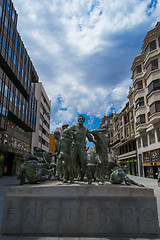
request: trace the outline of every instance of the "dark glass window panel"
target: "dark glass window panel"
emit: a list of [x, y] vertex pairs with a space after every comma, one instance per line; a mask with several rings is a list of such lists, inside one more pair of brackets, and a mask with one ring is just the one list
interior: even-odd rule
[[0, 81], [0, 91], [1, 93], [2, 82], [1, 78]]
[[16, 96], [15, 97], [15, 104], [16, 108], [18, 104], [18, 100]]
[[137, 71], [137, 74], [141, 72], [142, 72], [142, 70], [141, 65], [140, 65], [136, 67]]
[[16, 66], [16, 56], [14, 54], [14, 58], [13, 61]]
[[20, 68], [20, 63], [18, 61], [18, 70], [20, 73], [21, 66]]
[[156, 112], [156, 106], [154, 102], [150, 107], [150, 115], [151, 115]]
[[25, 81], [27, 84], [27, 75], [25, 73]]
[[10, 32], [10, 36], [12, 39], [13, 41], [13, 29], [11, 28]]
[[6, 47], [6, 39], [3, 35], [3, 39], [2, 44], [5, 49]]
[[4, 90], [4, 94], [7, 98], [8, 92], [8, 88], [6, 84]]
[[6, 5], [9, 12], [10, 6], [10, 1], [8, 0], [6, 1]]
[[151, 70], [154, 70], [158, 68], [158, 59], [156, 59], [152, 61], [151, 64]]
[[137, 87], [138, 89], [142, 89], [143, 88], [143, 84], [142, 81], [138, 81], [140, 82], [137, 82]]
[[139, 107], [144, 105], [144, 97], [140, 97], [142, 98], [137, 99], [136, 104], [136, 108], [140, 108]]
[[153, 40], [155, 41], [150, 42], [150, 51], [152, 51], [152, 50], [156, 49], [156, 40]]
[[137, 118], [137, 123], [138, 125], [146, 122], [145, 118], [145, 114], [141, 114], [143, 115], [139, 115]]
[[2, 111], [2, 115], [5, 116], [6, 114], [6, 110], [5, 106], [3, 106]]
[[151, 64], [149, 64], [146, 69], [146, 74], [148, 75], [150, 73], [151, 69]]
[[154, 104], [156, 104], [156, 112], [160, 112], [160, 101], [158, 101]]
[[2, 8], [0, 4], [0, 19], [2, 16]]
[[22, 67], [22, 79], [24, 76], [24, 71]]
[[22, 50], [21, 46], [19, 46], [19, 53], [21, 56], [21, 50]]
[[142, 114], [140, 118], [141, 119], [141, 123], [145, 123], [146, 122], [145, 119], [145, 114]]
[[159, 143], [160, 141], [160, 128], [158, 129], [157, 130], [157, 136]]
[[10, 102], [12, 102], [13, 94], [12, 90], [11, 92], [10, 90]]
[[23, 61], [25, 64], [25, 54], [23, 52]]
[[8, 27], [8, 19], [5, 15], [5, 26], [7, 30]]
[[17, 43], [18, 45], [17, 39], [15, 36], [15, 46], [17, 49]]
[[10, 57], [11, 58], [12, 51], [10, 45], [8, 49], [8, 54]]
[[153, 82], [154, 90], [159, 90], [160, 88], [160, 79], [155, 80]]
[[145, 55], [147, 55], [149, 53], [150, 49], [149, 43], [145, 50]]
[[148, 94], [150, 94], [153, 90], [153, 82], [151, 82], [148, 87]]
[[19, 111], [21, 111], [21, 101], [19, 101]]
[[14, 23], [15, 18], [15, 14], [13, 9], [12, 14], [12, 20]]
[[2, 42], [2, 31], [0, 34], [0, 42]]
[[157, 79], [155, 80], [149, 84], [148, 89], [148, 94], [149, 94], [153, 91], [159, 90], [160, 88], [160, 79]]

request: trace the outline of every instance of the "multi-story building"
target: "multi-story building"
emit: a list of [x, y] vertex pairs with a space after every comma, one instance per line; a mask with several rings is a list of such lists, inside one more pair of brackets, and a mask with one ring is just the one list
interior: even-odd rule
[[138, 175], [137, 153], [136, 150], [135, 129], [134, 111], [134, 107], [133, 100], [134, 100], [133, 95], [133, 89], [134, 88], [130, 87], [128, 97], [129, 101], [126, 104], [126, 105], [119, 114], [118, 116], [114, 118], [113, 125], [113, 129], [114, 129], [113, 133], [114, 137], [114, 141], [113, 148], [115, 157], [118, 164], [122, 166], [127, 165], [129, 169], [130, 174], [137, 175]]
[[37, 100], [37, 109], [38, 109], [36, 117], [37, 121], [36, 122], [36, 128], [35, 132], [32, 133], [32, 147], [31, 151], [33, 154], [36, 149], [37, 148], [42, 150], [43, 151], [49, 151], [49, 142], [50, 124], [50, 116], [51, 102], [48, 97], [44, 88], [41, 82], [37, 83], [35, 83], [34, 90], [35, 96]]
[[34, 93], [32, 83], [38, 82], [38, 77], [36, 72], [21, 38], [17, 30], [17, 20], [18, 16], [14, 8], [13, 3], [9, 0], [0, 0], [0, 155], [4, 157], [4, 172], [7, 174], [12, 174], [13, 162], [15, 155], [21, 155], [26, 152], [30, 151], [31, 143], [31, 132], [35, 131], [36, 121], [36, 116], [37, 102]]
[[140, 176], [143, 176], [155, 178], [158, 170], [160, 171], [160, 22], [158, 22], [155, 28], [148, 32], [145, 36], [142, 48], [142, 54], [136, 57], [133, 62], [132, 69], [132, 75], [134, 91], [135, 106], [136, 128], [137, 152], [138, 155], [139, 169]]

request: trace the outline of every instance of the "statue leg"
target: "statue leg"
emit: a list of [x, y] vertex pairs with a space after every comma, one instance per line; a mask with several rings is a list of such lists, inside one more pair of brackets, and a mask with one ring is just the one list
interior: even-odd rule
[[87, 158], [86, 149], [85, 148], [81, 148], [79, 153], [80, 159], [80, 166], [81, 164], [80, 169], [80, 180], [83, 181], [85, 173], [86, 173], [87, 163]]
[[90, 165], [87, 166], [87, 172], [86, 170], [87, 174], [88, 184], [92, 184], [92, 170]]
[[72, 148], [71, 160], [69, 164], [69, 177], [70, 183], [73, 183], [74, 181], [74, 174], [77, 170], [77, 164], [76, 160], [78, 155], [78, 149], [75, 147]]
[[69, 179], [69, 175], [68, 166], [66, 158], [62, 163], [63, 167], [63, 183], [66, 183]]

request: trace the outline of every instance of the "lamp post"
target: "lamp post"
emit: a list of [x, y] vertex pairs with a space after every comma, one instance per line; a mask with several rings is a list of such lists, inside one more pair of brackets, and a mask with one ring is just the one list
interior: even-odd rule
[[49, 115], [49, 112], [45, 111], [43, 111], [42, 120], [42, 125], [41, 138], [41, 151], [43, 151], [42, 148], [42, 141], [43, 129], [44, 115]]

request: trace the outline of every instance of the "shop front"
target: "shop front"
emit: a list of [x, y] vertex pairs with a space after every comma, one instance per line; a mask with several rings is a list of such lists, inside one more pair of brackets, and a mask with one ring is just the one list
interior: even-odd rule
[[138, 174], [138, 170], [137, 159], [135, 158], [127, 158], [129, 159], [120, 160], [120, 164], [123, 168], [126, 164], [127, 165], [129, 170], [128, 173], [129, 174], [137, 176]]
[[160, 149], [154, 149], [156, 150], [148, 151], [143, 153], [143, 162], [142, 166], [144, 167], [144, 173], [145, 177], [152, 178], [156, 179], [157, 177], [158, 171], [160, 171], [160, 158], [159, 160], [160, 153]]

